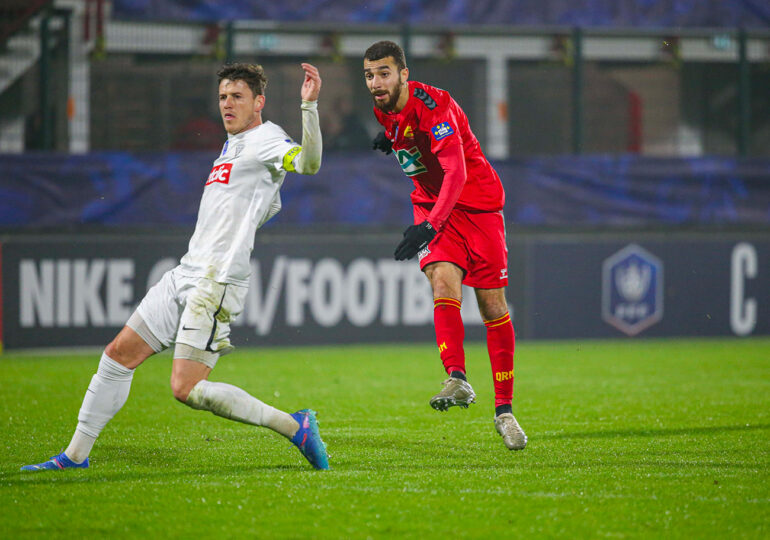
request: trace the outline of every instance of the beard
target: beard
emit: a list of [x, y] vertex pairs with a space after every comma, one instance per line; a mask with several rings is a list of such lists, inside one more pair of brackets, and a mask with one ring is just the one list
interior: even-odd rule
[[382, 102], [376, 99], [376, 97], [374, 94], [372, 97], [375, 107], [386, 113], [392, 112], [396, 106], [400, 98], [402, 86], [402, 81], [400, 75], [399, 78], [398, 83], [392, 92], [387, 92], [388, 98], [387, 102]]

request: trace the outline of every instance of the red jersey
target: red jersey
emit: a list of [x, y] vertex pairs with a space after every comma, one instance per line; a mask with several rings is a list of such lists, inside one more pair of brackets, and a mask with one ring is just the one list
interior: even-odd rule
[[415, 188], [411, 195], [412, 204], [432, 208], [428, 220], [437, 230], [441, 230], [453, 208], [474, 211], [501, 211], [504, 205], [504, 191], [499, 177], [484, 155], [477, 139], [471, 130], [466, 114], [447, 91], [414, 81], [408, 81], [409, 98], [404, 108], [398, 113], [385, 113], [374, 107], [376, 118], [385, 128], [386, 135], [392, 142], [393, 152], [405, 174], [413, 180]]

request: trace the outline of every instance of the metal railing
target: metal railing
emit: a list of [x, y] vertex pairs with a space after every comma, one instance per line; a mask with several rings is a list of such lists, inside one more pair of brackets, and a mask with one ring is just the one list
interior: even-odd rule
[[0, 6], [0, 48], [6, 43], [9, 38], [24, 28], [33, 17], [44, 9], [53, 5], [53, 0], [4, 0]]

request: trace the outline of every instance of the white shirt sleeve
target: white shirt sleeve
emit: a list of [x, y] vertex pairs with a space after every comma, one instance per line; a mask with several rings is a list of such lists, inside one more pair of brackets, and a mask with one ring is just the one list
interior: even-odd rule
[[303, 129], [302, 138], [302, 145], [297, 153], [291, 156], [291, 160], [285, 170], [309, 175], [317, 173], [320, 168], [322, 159], [322, 138], [317, 107], [317, 101], [303, 101], [301, 106], [302, 114], [302, 125]]
[[280, 126], [268, 122], [269, 130], [269, 134], [265, 134], [256, 148], [256, 152], [255, 157], [269, 169], [275, 173], [283, 170], [290, 171], [287, 167], [302, 148], [294, 141], [289, 136]]

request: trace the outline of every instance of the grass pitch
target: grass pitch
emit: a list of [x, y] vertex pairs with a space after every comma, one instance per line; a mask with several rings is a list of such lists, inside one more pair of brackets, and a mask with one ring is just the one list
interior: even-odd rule
[[0, 537], [337, 538], [395, 537], [452, 538], [573, 537], [768, 538], [770, 529], [770, 339], [729, 339], [539, 343], [521, 342], [517, 348], [514, 412], [530, 439], [526, 451], [508, 452], [494, 429], [492, 381], [484, 344], [467, 346], [469, 377], [479, 401], [468, 410], [433, 411], [427, 403], [444, 378], [434, 346], [385, 346], [244, 350], [223, 358], [210, 379], [237, 384], [263, 400], [287, 411], [313, 406], [319, 413], [322, 434], [328, 445], [332, 471], [314, 471], [288, 441], [266, 429], [237, 424], [174, 402], [169, 389], [170, 356], [153, 357], [137, 370], [128, 403], [103, 432], [92, 453], [90, 470], [20, 474], [20, 465], [46, 460], [68, 444], [81, 401], [98, 361], [98, 354], [49, 356], [10, 354], [0, 357]]

